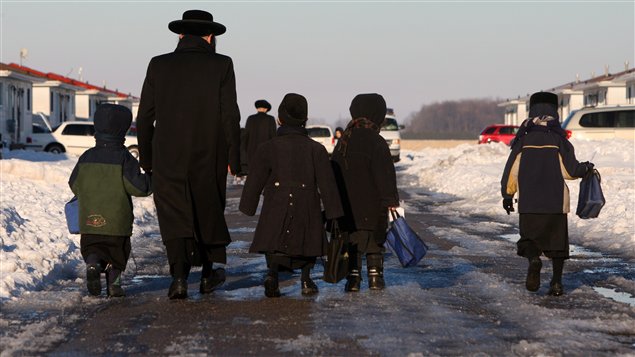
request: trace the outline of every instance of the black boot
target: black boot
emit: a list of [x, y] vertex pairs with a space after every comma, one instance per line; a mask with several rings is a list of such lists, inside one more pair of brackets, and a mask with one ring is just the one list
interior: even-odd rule
[[526, 280], [526, 289], [533, 292], [538, 291], [540, 287], [540, 272], [542, 267], [542, 263], [539, 257], [536, 256], [529, 259], [529, 265]]
[[101, 266], [98, 264], [87, 264], [86, 272], [86, 276], [87, 288], [90, 295], [97, 296], [101, 295], [101, 282], [100, 278], [101, 272]]
[[109, 297], [124, 297], [125, 293], [121, 285], [121, 270], [117, 269], [113, 267], [109, 264], [106, 269], [106, 273], [107, 291]]
[[225, 269], [222, 268], [212, 269], [212, 263], [205, 263], [203, 267], [202, 276], [199, 290], [201, 294], [206, 294], [210, 293], [225, 282], [226, 278]]
[[362, 278], [361, 277], [359, 270], [355, 269], [351, 270], [346, 278], [347, 280], [345, 287], [345, 291], [348, 292], [356, 292], [360, 291]]
[[554, 296], [560, 296], [564, 294], [563, 286], [561, 281], [562, 277], [564, 262], [564, 258], [552, 258], [553, 270], [553, 276], [550, 285], [550, 289], [548, 294]]
[[280, 297], [281, 295], [279, 288], [278, 275], [278, 269], [277, 264], [272, 264], [272, 265], [264, 281], [265, 295], [270, 298]]
[[309, 296], [314, 295], [318, 293], [318, 288], [314, 281], [311, 279], [310, 274], [310, 268], [306, 267], [304, 267], [303, 269], [302, 267], [301, 288], [301, 292], [303, 296]]
[[169, 299], [173, 300], [174, 299], [186, 299], [188, 295], [187, 294], [187, 287], [188, 287], [186, 278], [179, 277], [175, 277], [172, 282], [169, 288], [168, 295]]
[[374, 290], [383, 290], [385, 287], [385, 283], [383, 275], [383, 255], [379, 254], [367, 254], [367, 265], [368, 281], [369, 289]]

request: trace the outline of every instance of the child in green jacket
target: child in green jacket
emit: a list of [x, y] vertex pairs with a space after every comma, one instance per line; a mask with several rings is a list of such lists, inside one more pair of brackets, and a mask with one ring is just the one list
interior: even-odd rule
[[106, 273], [107, 295], [117, 297], [126, 296], [121, 286], [121, 274], [125, 269], [131, 250], [130, 236], [132, 235], [133, 211], [131, 196], [147, 196], [151, 194], [151, 179], [149, 175], [141, 173], [138, 161], [132, 156], [124, 145], [125, 135], [132, 123], [132, 112], [124, 106], [109, 104], [101, 104], [97, 109], [94, 119], [96, 145], [81, 155], [69, 179], [69, 186], [78, 199], [79, 205], [79, 224], [81, 236], [80, 246], [82, 255], [87, 265], [87, 287], [90, 294], [97, 296], [101, 294], [101, 283], [100, 276], [102, 272]]

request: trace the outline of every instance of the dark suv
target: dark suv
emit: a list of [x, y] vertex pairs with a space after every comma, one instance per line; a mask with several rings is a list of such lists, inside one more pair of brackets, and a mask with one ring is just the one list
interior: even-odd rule
[[494, 142], [501, 142], [509, 146], [511, 141], [515, 136], [515, 135], [518, 130], [519, 126], [511, 125], [495, 124], [487, 127], [480, 133], [478, 141], [479, 144], [482, 144]]

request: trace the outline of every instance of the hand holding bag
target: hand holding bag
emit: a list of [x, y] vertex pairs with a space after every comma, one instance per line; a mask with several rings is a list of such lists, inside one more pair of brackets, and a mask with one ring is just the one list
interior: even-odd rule
[[390, 210], [393, 220], [387, 233], [387, 237], [386, 241], [393, 252], [398, 258], [403, 267], [409, 267], [417, 265], [420, 260], [427, 254], [428, 247], [418, 235], [410, 228], [405, 219], [399, 215], [399, 213], [394, 210]]
[[597, 218], [602, 208], [606, 202], [601, 187], [601, 177], [599, 173], [595, 168], [587, 172], [580, 183], [580, 188], [576, 213], [581, 219]]
[[337, 220], [333, 220], [331, 225], [330, 236], [327, 247], [327, 252], [323, 280], [329, 283], [337, 283], [343, 279], [348, 273], [349, 256], [347, 248], [348, 242], [348, 236], [346, 232], [342, 232], [338, 227]]
[[80, 234], [79, 223], [79, 204], [78, 199], [75, 195], [70, 201], [65, 204], [65, 214], [69, 233], [74, 234]]

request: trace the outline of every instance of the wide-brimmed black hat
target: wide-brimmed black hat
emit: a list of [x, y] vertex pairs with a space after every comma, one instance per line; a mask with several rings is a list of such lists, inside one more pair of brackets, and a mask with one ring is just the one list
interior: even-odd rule
[[220, 35], [226, 32], [226, 27], [223, 25], [214, 21], [212, 14], [202, 10], [188, 10], [183, 13], [182, 20], [176, 20], [169, 23], [168, 28], [173, 32], [179, 34], [187, 34], [200, 36], [204, 36], [212, 34], [216, 36]]
[[258, 110], [258, 108], [263, 108], [267, 109], [267, 111], [271, 110], [271, 104], [267, 101], [263, 99], [262, 99], [255, 101], [255, 106]]

